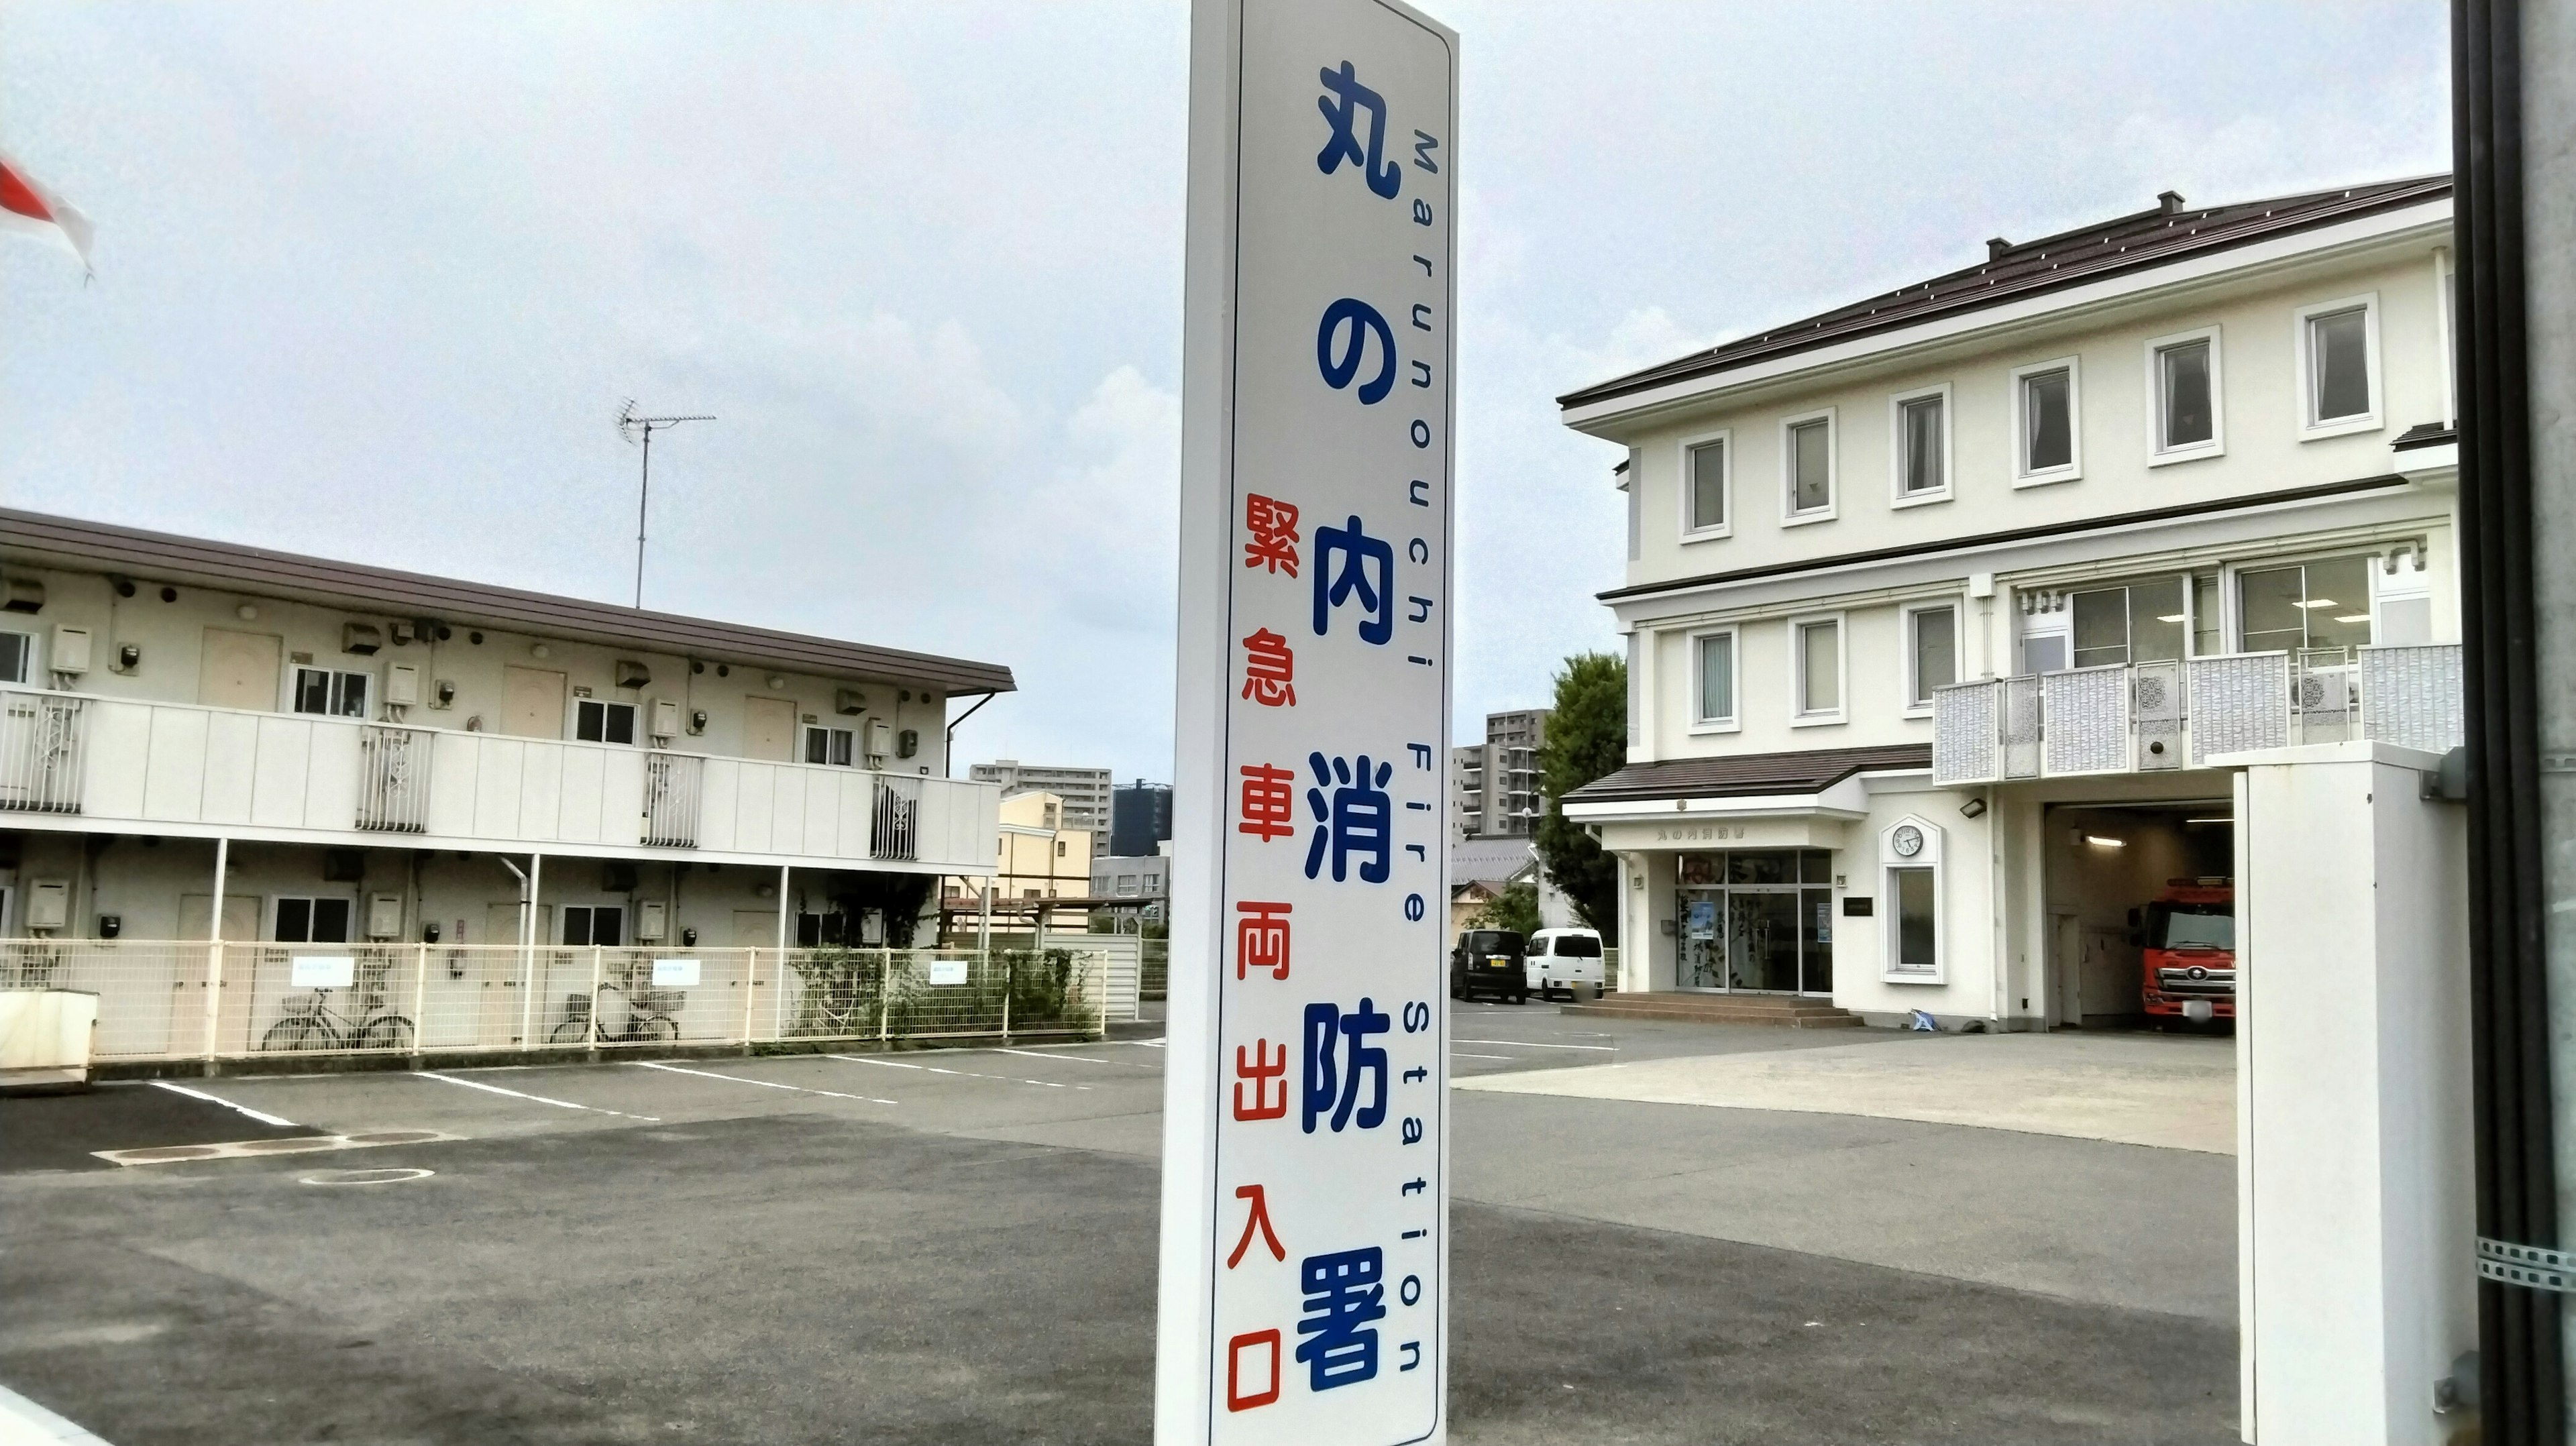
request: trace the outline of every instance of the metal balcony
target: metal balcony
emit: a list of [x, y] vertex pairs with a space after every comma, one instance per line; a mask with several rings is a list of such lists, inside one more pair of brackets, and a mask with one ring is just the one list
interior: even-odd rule
[[2219, 754], [2365, 738], [2438, 754], [2461, 743], [2464, 729], [2460, 646], [2454, 643], [2236, 654], [1973, 681], [1934, 690], [1934, 776], [1937, 783], [1954, 784], [2198, 768]]

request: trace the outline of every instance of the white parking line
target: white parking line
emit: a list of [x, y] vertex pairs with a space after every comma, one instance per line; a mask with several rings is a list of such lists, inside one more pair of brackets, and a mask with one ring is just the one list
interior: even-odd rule
[[893, 1100], [812, 1088], [694, 1069], [650, 1061], [638, 1063], [638, 1067], [666, 1071], [763, 1087], [892, 1106], [899, 1103]]
[[299, 1128], [294, 1122], [222, 1098], [215, 1095], [166, 1081], [155, 1080], [148, 1082], [157, 1087], [192, 1098], [220, 1105], [261, 1123], [283, 1128]]
[[1491, 1060], [1503, 1060], [1507, 1061], [1513, 1057], [1470, 1053], [1454, 1050], [1450, 1052], [1452, 1058], [1461, 1058]]
[[992, 1080], [1061, 1089], [1089, 1090], [1091, 1086], [1079, 1085], [1068, 1086], [1059, 1082], [989, 1074], [914, 1063], [868, 1057], [827, 1054], [827, 1058], [848, 1062], [922, 1071], [936, 1074]]
[[455, 1085], [571, 1110], [600, 1113], [614, 1117], [634, 1119], [645, 1122], [661, 1122], [659, 1117], [636, 1115], [518, 1091], [434, 1071], [421, 1071], [416, 1078], [435, 1080]]
[[104, 1439], [4, 1386], [0, 1386], [0, 1441], [15, 1446], [23, 1442], [30, 1446], [110, 1446]]
[[1573, 1044], [1559, 1044], [1520, 1040], [1457, 1039], [1452, 1042], [1525, 1047], [1563, 1049], [1612, 1052], [1618, 1052], [1617, 1047]]
[[1043, 1052], [995, 1046], [990, 1052], [1055, 1060], [1067, 1060], [1119, 1067], [1149, 1069], [1155, 1066], [1130, 1061], [1107, 1059], [1094, 1056], [1061, 1052]]

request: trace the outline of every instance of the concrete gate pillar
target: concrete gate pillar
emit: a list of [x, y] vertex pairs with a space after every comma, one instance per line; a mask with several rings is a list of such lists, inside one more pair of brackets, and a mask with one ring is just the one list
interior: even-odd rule
[[2443, 1443], [2462, 1418], [2434, 1412], [2435, 1386], [2477, 1342], [2464, 808], [2420, 796], [2438, 757], [2366, 741], [2265, 751], [2221, 760], [2243, 767], [2236, 784], [2239, 961], [2238, 1098], [2242, 1439], [2264, 1446], [2347, 1446], [2353, 1442]]

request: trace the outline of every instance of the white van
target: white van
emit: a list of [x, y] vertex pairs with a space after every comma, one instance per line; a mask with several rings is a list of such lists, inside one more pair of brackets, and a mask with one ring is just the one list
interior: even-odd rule
[[1575, 984], [1588, 983], [1600, 988], [1606, 986], [1602, 937], [1594, 930], [1582, 928], [1543, 929], [1530, 936], [1524, 956], [1526, 988], [1543, 999], [1562, 989], [1570, 998]]

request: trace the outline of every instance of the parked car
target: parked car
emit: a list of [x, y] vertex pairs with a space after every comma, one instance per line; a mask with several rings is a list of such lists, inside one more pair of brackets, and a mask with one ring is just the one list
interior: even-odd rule
[[1529, 937], [1524, 964], [1525, 987], [1545, 1000], [1560, 990], [1572, 998], [1575, 985], [1588, 983], [1598, 988], [1606, 987], [1602, 938], [1595, 930], [1571, 927], [1541, 930]]
[[1464, 999], [1481, 990], [1516, 1003], [1525, 1003], [1529, 992], [1524, 963], [1527, 938], [1516, 931], [1479, 929], [1461, 932], [1451, 955], [1450, 994], [1453, 999]]

